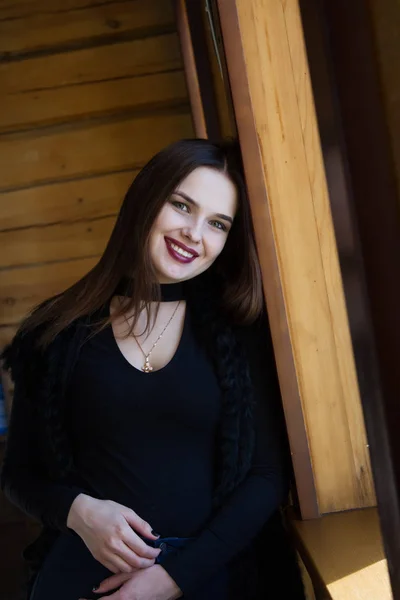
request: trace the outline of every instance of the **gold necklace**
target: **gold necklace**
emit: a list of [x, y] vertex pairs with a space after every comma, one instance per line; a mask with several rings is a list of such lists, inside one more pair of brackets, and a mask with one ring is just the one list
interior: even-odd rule
[[138, 339], [134, 337], [145, 359], [144, 365], [141, 370], [145, 373], [149, 373], [153, 371], [153, 368], [149, 361], [150, 360], [150, 356], [153, 351], [165, 332], [175, 316], [178, 309], [182, 301], [179, 301], [172, 315], [168, 321], [164, 328], [156, 340], [153, 344], [149, 352], [146, 354], [143, 349]]

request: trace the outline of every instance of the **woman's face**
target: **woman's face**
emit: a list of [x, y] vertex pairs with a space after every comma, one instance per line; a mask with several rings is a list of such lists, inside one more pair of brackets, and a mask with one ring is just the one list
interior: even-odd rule
[[223, 173], [207, 167], [199, 167], [189, 174], [178, 186], [161, 210], [151, 230], [149, 244], [151, 259], [160, 283], [171, 283], [191, 279], [208, 269], [220, 254], [224, 247], [237, 210], [237, 190], [232, 181]]

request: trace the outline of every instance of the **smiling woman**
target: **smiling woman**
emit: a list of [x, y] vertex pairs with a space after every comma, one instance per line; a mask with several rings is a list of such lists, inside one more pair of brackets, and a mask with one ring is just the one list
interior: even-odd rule
[[[116, 590], [111, 599], [172, 600], [183, 596], [188, 600], [254, 599], [264, 597], [257, 585], [260, 570], [256, 545], [259, 534], [276, 515], [288, 492], [288, 464], [273, 360], [267, 344], [256, 335], [262, 310], [261, 284], [238, 148], [232, 143], [216, 144], [199, 139], [178, 141], [156, 155], [138, 175], [128, 191], [107, 247], [98, 264], [75, 285], [39, 306], [27, 319], [3, 355], [15, 381], [15, 395], [1, 485], [12, 501], [42, 522], [45, 531], [30, 553], [40, 567], [29, 600], [54, 600], [75, 600]], [[295, 582], [290, 588], [290, 599], [302, 598], [301, 585]]]
[[169, 283], [179, 280], [186, 280], [200, 274], [210, 267], [221, 253], [224, 247], [237, 210], [237, 190], [231, 179], [223, 172], [207, 167], [199, 167], [190, 173], [178, 186], [161, 210], [154, 224], [150, 237], [150, 250], [154, 268], [161, 283]]

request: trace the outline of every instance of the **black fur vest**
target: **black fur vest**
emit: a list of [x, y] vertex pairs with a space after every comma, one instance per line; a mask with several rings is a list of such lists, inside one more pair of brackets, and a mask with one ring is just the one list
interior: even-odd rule
[[[252, 327], [234, 328], [218, 310], [210, 296], [192, 285], [187, 295], [187, 303], [198, 340], [203, 344], [214, 365], [221, 391], [222, 405], [217, 461], [218, 469], [214, 498], [216, 507], [220, 506], [244, 479], [250, 469], [254, 447], [254, 397], [249, 365], [254, 366], [262, 352], [264, 367], [270, 367], [275, 379], [272, 351], [268, 343], [268, 322], [266, 318]], [[64, 422], [66, 389], [83, 344], [92, 330], [90, 325], [98, 319], [94, 314], [77, 320], [65, 330], [44, 350], [38, 349], [37, 340], [42, 331], [27, 332], [19, 331], [12, 342], [2, 354], [5, 368], [10, 369], [13, 380], [19, 387], [19, 393], [27, 396], [40, 417], [37, 422], [39, 429], [40, 453], [50, 479], [61, 482], [67, 480], [74, 470], [73, 458]], [[258, 537], [249, 555], [239, 556], [232, 569], [234, 573], [232, 599], [264, 598], [267, 591], [277, 597], [283, 591], [288, 590], [286, 597], [304, 600], [297, 564], [286, 538], [278, 512]], [[46, 528], [39, 539], [25, 551], [25, 557], [31, 565], [33, 578], [58, 533]], [[260, 346], [260, 337], [267, 341]], [[259, 378], [265, 377], [265, 373], [258, 373]], [[278, 386], [275, 393], [279, 397]]]
[[[217, 462], [218, 468], [214, 500], [217, 508], [244, 479], [250, 467], [254, 445], [253, 408], [253, 392], [246, 354], [238, 332], [234, 331], [203, 291], [193, 287], [188, 289], [187, 296], [188, 308], [191, 312], [196, 336], [204, 346], [213, 363], [220, 387], [222, 400], [222, 416], [220, 424]], [[13, 341], [3, 352], [4, 367], [11, 370], [12, 379], [19, 385], [19, 393], [27, 394], [40, 417], [38, 424], [40, 431], [41, 454], [49, 476], [54, 481], [62, 481], [73, 472], [73, 461], [64, 422], [66, 387], [79, 355], [79, 351], [92, 330], [91, 324], [97, 320], [97, 313], [79, 319], [58, 335], [45, 351], [36, 346], [40, 332], [18, 332]]]

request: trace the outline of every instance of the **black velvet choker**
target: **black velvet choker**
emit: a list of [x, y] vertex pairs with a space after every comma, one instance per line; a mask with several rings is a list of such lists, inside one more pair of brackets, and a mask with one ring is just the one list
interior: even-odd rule
[[164, 284], [160, 284], [161, 293], [161, 297], [163, 302], [172, 302], [181, 300], [185, 299], [185, 287], [184, 282], [176, 282], [178, 283]]
[[[164, 284], [160, 284], [161, 294], [161, 302], [173, 302], [185, 299], [185, 286], [184, 282], [176, 282], [178, 283]], [[133, 278], [124, 277], [120, 282], [116, 288], [115, 295], [127, 296], [131, 297], [133, 288]]]

